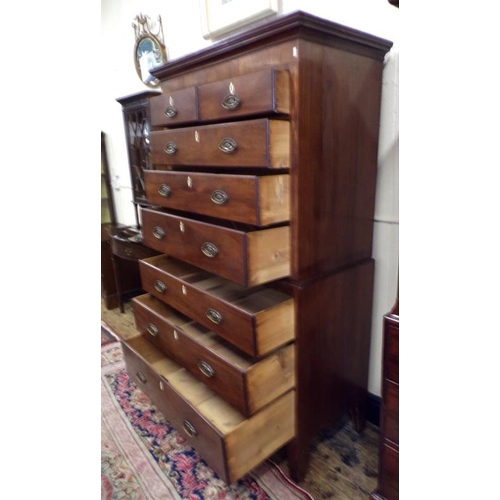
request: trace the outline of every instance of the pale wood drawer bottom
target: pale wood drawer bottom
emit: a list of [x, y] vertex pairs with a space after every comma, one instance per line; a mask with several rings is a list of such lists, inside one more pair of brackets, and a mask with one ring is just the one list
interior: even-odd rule
[[295, 391], [291, 390], [248, 419], [176, 363], [168, 358], [144, 337], [138, 336], [122, 342], [123, 353], [128, 373], [139, 388], [143, 390], [170, 422], [193, 446], [212, 468], [227, 484], [231, 484], [250, 471], [293, 438], [295, 426], [294, 416], [295, 398]]

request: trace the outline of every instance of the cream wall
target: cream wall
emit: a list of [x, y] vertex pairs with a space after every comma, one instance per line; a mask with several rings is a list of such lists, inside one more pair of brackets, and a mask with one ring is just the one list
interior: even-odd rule
[[[381, 394], [382, 319], [384, 314], [390, 310], [395, 300], [397, 288], [399, 239], [399, 95], [398, 9], [389, 4], [387, 0], [281, 0], [280, 4], [282, 13], [291, 12], [298, 9], [393, 41], [395, 45], [387, 57], [384, 72], [377, 189], [373, 254], [376, 262], [374, 300], [372, 328], [372, 344], [370, 356], [369, 391], [377, 396]], [[206, 47], [212, 43], [202, 37], [201, 13], [199, 0], [142, 0], [138, 2], [131, 0], [101, 0], [101, 45], [108, 48], [101, 59], [101, 129], [106, 133], [109, 159], [118, 221], [125, 224], [135, 223], [121, 107], [115, 100], [120, 97], [147, 89], [138, 79], [133, 61], [134, 33], [132, 26], [135, 16], [140, 13], [147, 14], [154, 20], [161, 14], [168, 60], [172, 60]]]

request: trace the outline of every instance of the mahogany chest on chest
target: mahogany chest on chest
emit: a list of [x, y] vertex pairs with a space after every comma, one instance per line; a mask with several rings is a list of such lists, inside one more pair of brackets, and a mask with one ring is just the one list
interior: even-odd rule
[[357, 429], [363, 429], [368, 374], [374, 263], [371, 257], [383, 60], [392, 43], [297, 11], [152, 70], [161, 83], [161, 95], [150, 98], [151, 158], [156, 170], [144, 171], [147, 201], [158, 208], [141, 209], [143, 243], [162, 255], [140, 260], [142, 286], [148, 293], [132, 300], [138, 335], [122, 343], [127, 367], [132, 378], [224, 481], [232, 483], [287, 444], [291, 475], [299, 481], [307, 470], [310, 441], [322, 427], [332, 425], [349, 410]]

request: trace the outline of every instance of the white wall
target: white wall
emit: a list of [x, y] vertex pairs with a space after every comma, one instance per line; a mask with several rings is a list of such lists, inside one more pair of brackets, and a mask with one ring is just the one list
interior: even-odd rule
[[[397, 47], [399, 10], [383, 0], [280, 0], [281, 12], [287, 13], [298, 9], [393, 41], [395, 45], [387, 57], [384, 73], [377, 190], [373, 255], [376, 262], [371, 354], [370, 358], [369, 391], [378, 396], [381, 392], [382, 317], [392, 307], [396, 298], [398, 267], [399, 236], [399, 60]], [[172, 60], [201, 49], [211, 43], [202, 36], [201, 14], [199, 0], [142, 0], [138, 2], [131, 0], [101, 0], [101, 45], [108, 48], [101, 59], [101, 129], [106, 133], [110, 167], [113, 180], [118, 222], [126, 224], [135, 223], [121, 107], [115, 98], [148, 89], [138, 79], [133, 61], [134, 35], [132, 23], [138, 13], [148, 14], [154, 21], [161, 14], [168, 60]]]

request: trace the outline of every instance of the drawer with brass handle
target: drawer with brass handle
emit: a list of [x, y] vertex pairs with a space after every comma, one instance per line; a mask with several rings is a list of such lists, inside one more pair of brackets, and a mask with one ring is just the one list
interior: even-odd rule
[[247, 354], [253, 357], [260, 357], [293, 340], [295, 329], [295, 315], [293, 298], [279, 291], [262, 286], [247, 288], [166, 255], [161, 255], [141, 260], [139, 264], [143, 289], [217, 334]]
[[288, 121], [273, 119], [256, 119], [243, 122], [236, 122], [154, 131], [150, 133], [152, 162], [158, 165], [175, 165], [246, 168], [250, 167], [274, 169], [281, 168], [290, 168], [290, 126]]
[[198, 121], [198, 105], [197, 96], [198, 94], [196, 86], [183, 89], [166, 93], [150, 98], [150, 106], [149, 104], [151, 126], [172, 126]]
[[290, 217], [290, 186], [288, 174], [282, 174], [262, 176], [246, 175], [236, 175], [150, 170], [146, 170], [144, 174], [148, 201], [152, 204], [172, 209], [191, 212], [238, 222], [260, 226], [265, 226], [288, 221]]
[[229, 227], [174, 215], [165, 212], [143, 208], [141, 210], [143, 235], [145, 244], [155, 250], [172, 256], [213, 273], [217, 274], [243, 286], [254, 286], [288, 276], [290, 272], [290, 235], [289, 226], [285, 226], [254, 230], [234, 229]]
[[290, 110], [290, 82], [289, 73], [285, 70], [278, 70], [271, 67], [260, 71], [202, 85], [198, 87], [200, 120], [213, 120], [273, 113], [289, 114]]
[[287, 392], [248, 419], [179, 365], [170, 359], [143, 336], [137, 336], [121, 342], [127, 370], [132, 379], [180, 434], [188, 440], [226, 483], [230, 484], [239, 479], [276, 451], [293, 439], [295, 431], [295, 418], [294, 414], [295, 390]]
[[275, 399], [294, 387], [294, 344], [287, 345], [260, 360], [254, 360], [236, 349], [209, 330], [193, 321], [187, 322], [185, 318], [176, 311], [151, 295], [147, 294], [133, 298], [132, 303], [137, 330], [144, 335], [168, 356], [186, 368], [189, 372], [216, 392], [246, 416], [251, 416]]

